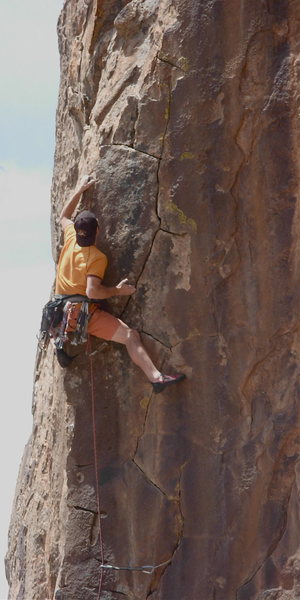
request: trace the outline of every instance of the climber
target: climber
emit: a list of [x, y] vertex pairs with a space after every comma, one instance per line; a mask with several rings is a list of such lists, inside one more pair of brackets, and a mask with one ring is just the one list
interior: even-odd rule
[[186, 378], [184, 374], [169, 375], [163, 374], [157, 369], [143, 346], [138, 332], [132, 329], [119, 319], [99, 307], [99, 301], [115, 296], [131, 296], [136, 290], [134, 286], [129, 284], [127, 279], [123, 279], [116, 286], [108, 287], [102, 283], [107, 264], [107, 257], [94, 245], [99, 231], [99, 226], [96, 216], [89, 211], [85, 210], [79, 213], [73, 222], [71, 218], [80, 200], [82, 193], [93, 185], [95, 181], [92, 177], [84, 176], [81, 180], [70, 199], [64, 206], [60, 215], [60, 221], [64, 234], [64, 243], [60, 256], [57, 269], [55, 294], [57, 299], [65, 296], [68, 301], [74, 296], [74, 301], [69, 303], [67, 319], [68, 327], [68, 332], [74, 331], [80, 314], [80, 303], [76, 297], [89, 299], [87, 332], [99, 338], [124, 344], [132, 361], [141, 368], [152, 385], [155, 393], [161, 393], [165, 387], [178, 382]]

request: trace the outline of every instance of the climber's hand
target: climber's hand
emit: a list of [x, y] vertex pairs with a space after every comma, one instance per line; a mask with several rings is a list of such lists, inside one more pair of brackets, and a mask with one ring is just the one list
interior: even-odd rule
[[128, 279], [126, 278], [119, 282], [116, 287], [119, 291], [118, 294], [121, 295], [132, 295], [136, 290], [135, 286], [128, 284]]
[[92, 176], [88, 175], [84, 175], [80, 180], [78, 187], [78, 192], [83, 192], [93, 185], [95, 183], [95, 179]]

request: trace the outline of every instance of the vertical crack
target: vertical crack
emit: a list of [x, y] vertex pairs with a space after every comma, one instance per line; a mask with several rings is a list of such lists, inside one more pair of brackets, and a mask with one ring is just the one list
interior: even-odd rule
[[133, 455], [132, 460], [136, 465], [136, 457], [138, 450], [140, 441], [144, 436], [146, 429], [146, 424], [150, 406], [151, 400], [152, 400], [153, 392], [151, 392], [146, 408], [145, 412], [143, 425], [141, 434], [137, 437], [136, 447], [134, 452]]
[[[160, 169], [165, 147], [165, 143], [168, 129], [170, 121], [171, 107], [172, 94], [171, 81], [171, 77], [168, 82], [168, 96], [167, 105], [165, 109], [166, 124], [162, 136], [162, 141], [161, 152], [160, 156], [155, 156], [146, 152], [142, 152], [157, 159], [157, 165], [156, 178], [157, 184], [155, 200], [155, 210], [158, 221], [158, 227], [153, 236], [151, 244], [146, 256], [143, 264], [141, 270], [136, 279], [136, 287], [138, 286], [139, 282], [142, 277], [153, 248], [158, 233], [161, 229], [161, 218], [159, 214], [159, 205], [160, 183]], [[121, 319], [133, 298], [129, 297], [121, 313]], [[156, 61], [160, 60], [157, 54]], [[176, 67], [172, 66], [171, 70]], [[135, 149], [134, 144], [133, 146], [133, 151]], [[136, 150], [136, 151], [140, 152], [140, 150]]]
[[150, 593], [148, 594], [147, 598], [151, 598], [152, 593], [158, 590], [161, 584], [167, 569], [168, 569], [174, 560], [175, 556], [179, 549], [183, 538], [184, 528], [184, 516], [182, 508], [182, 503], [181, 499], [182, 493], [181, 491], [182, 487], [181, 483], [184, 469], [187, 463], [184, 463], [180, 468], [179, 478], [178, 485], [178, 498], [176, 502], [180, 519], [178, 531], [178, 539], [176, 544], [172, 552], [172, 555], [169, 562], [162, 571], [162, 572], [156, 585], [155, 589], [150, 589]]
[[172, 560], [179, 547], [183, 537], [185, 521], [182, 506], [182, 478], [184, 470], [185, 467], [187, 463], [185, 463], [180, 467], [180, 471], [178, 485], [178, 498], [177, 503], [179, 512], [181, 519], [180, 524], [180, 528], [178, 534], [178, 542], [176, 547], [174, 550]]
[[[156, 182], [157, 182], [155, 200], [155, 211], [157, 218], [158, 222], [158, 226], [153, 236], [150, 246], [139, 274], [137, 275], [136, 282], [136, 287], [138, 286], [139, 282], [142, 277], [153, 248], [157, 234], [161, 228], [161, 219], [159, 215], [159, 208], [158, 210], [160, 187], [160, 177], [159, 175], [161, 163], [164, 151], [165, 141], [170, 120], [171, 96], [171, 83], [169, 80], [168, 85], [168, 98], [167, 105], [165, 110], [166, 120], [165, 128], [163, 132], [162, 139], [162, 145], [161, 152], [160, 156], [156, 156], [141, 150], [136, 150], [133, 143], [133, 150], [147, 155], [157, 159]], [[133, 298], [129, 297], [120, 315], [121, 319]], [[112, 144], [115, 145], [120, 145], [118, 144]]]
[[272, 555], [276, 550], [282, 539], [285, 533], [288, 519], [288, 509], [293, 489], [293, 485], [291, 485], [288, 495], [283, 505], [284, 515], [283, 521], [279, 531], [276, 537], [270, 545], [266, 552], [266, 554], [260, 562], [253, 572], [242, 584], [236, 591], [236, 596], [235, 600], [239, 600], [239, 594], [242, 589], [247, 585], [252, 582], [255, 577], [258, 573], [264, 566], [267, 561]]

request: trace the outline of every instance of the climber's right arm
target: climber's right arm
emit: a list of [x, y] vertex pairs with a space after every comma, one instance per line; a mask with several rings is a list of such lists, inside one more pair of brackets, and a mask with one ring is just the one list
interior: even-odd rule
[[104, 299], [109, 298], [114, 296], [127, 295], [132, 295], [137, 289], [133, 286], [128, 284], [126, 279], [122, 280], [118, 285], [112, 287], [104, 286], [101, 279], [97, 277], [92, 275], [88, 275], [87, 280], [86, 295], [91, 299]]
[[63, 230], [69, 225], [73, 223], [71, 219], [72, 215], [80, 200], [82, 193], [95, 183], [94, 179], [90, 178], [90, 176], [85, 176], [81, 178], [81, 179], [73, 194], [69, 200], [64, 206], [61, 212], [60, 217], [60, 223]]

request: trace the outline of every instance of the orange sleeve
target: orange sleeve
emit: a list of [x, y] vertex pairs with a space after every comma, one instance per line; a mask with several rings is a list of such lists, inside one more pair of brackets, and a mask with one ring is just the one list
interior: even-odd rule
[[97, 258], [89, 263], [87, 270], [87, 275], [93, 275], [103, 279], [107, 265], [107, 259], [106, 257], [103, 253], [102, 256], [97, 257]]
[[75, 239], [76, 235], [75, 229], [73, 224], [68, 224], [64, 231], [64, 242], [70, 240], [73, 236]]

